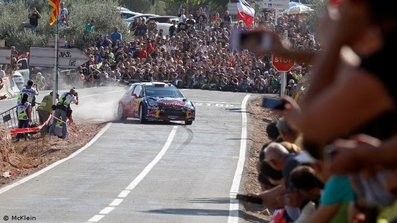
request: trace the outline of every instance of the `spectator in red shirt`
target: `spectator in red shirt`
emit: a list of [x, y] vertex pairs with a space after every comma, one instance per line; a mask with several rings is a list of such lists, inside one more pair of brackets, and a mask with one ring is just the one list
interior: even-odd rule
[[145, 44], [141, 44], [137, 49], [137, 57], [141, 59], [144, 59], [148, 57], [148, 53], [144, 45]]

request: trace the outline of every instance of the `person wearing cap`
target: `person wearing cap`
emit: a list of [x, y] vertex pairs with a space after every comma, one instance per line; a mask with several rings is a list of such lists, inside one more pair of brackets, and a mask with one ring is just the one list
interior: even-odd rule
[[[40, 125], [43, 125], [48, 119], [52, 111], [52, 98], [53, 92], [50, 92], [49, 94], [45, 96], [39, 105], [37, 109], [39, 117]], [[44, 136], [48, 133], [48, 129], [49, 123], [46, 123], [41, 130], [41, 135]]]
[[55, 135], [61, 138], [65, 139], [67, 136], [67, 122], [68, 118], [72, 122], [74, 121], [71, 117], [72, 111], [70, 105], [73, 103], [77, 105], [79, 104], [78, 94], [76, 90], [73, 88], [68, 92], [64, 93], [59, 99], [57, 104], [55, 107], [54, 119], [49, 131], [51, 135]]

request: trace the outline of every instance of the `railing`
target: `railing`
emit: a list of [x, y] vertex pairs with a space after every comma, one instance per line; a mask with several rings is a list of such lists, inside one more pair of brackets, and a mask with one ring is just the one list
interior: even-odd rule
[[[0, 114], [0, 124], [4, 127], [8, 129], [18, 128], [18, 122], [17, 113], [16, 108], [17, 110], [17, 106], [15, 106], [1, 113]], [[38, 113], [36, 110], [36, 107], [32, 107], [32, 123], [35, 124], [40, 124]]]

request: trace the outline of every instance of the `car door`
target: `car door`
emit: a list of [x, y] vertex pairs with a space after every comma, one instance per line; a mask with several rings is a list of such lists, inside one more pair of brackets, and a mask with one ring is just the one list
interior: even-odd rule
[[131, 113], [130, 111], [132, 98], [131, 96], [134, 89], [136, 85], [132, 85], [128, 90], [122, 97], [119, 102], [122, 105], [123, 111], [126, 117], [131, 117]]
[[142, 90], [143, 90], [141, 85], [137, 85], [134, 90], [132, 94], [132, 98], [131, 107], [130, 111], [132, 111], [132, 116], [136, 118], [139, 117], [139, 107], [142, 100]]

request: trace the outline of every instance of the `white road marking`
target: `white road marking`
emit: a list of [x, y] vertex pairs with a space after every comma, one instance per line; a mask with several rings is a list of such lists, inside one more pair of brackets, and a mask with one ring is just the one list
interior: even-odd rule
[[[163, 157], [169, 149], [174, 138], [178, 127], [174, 126], [166, 142], [160, 151], [157, 155], [143, 170], [124, 190], [119, 193], [118, 197], [126, 198], [130, 192], [135, 189], [135, 188], [147, 175], [157, 164]], [[113, 211], [116, 208], [113, 206], [117, 206], [121, 204], [124, 200], [125, 199], [115, 199], [106, 207], [100, 211], [98, 215], [94, 215], [93, 217], [88, 220], [88, 222], [98, 222], [104, 217]]]
[[105, 208], [98, 213], [102, 215], [107, 215], [108, 214], [112, 211], [113, 211], [115, 207], [107, 207]]
[[101, 131], [96, 134], [94, 138], [83, 147], [75, 152], [71, 154], [71, 155], [48, 166], [35, 173], [32, 174], [10, 185], [4, 187], [0, 189], [0, 194], [2, 194], [22, 184], [39, 176], [44, 173], [69, 160], [75, 157], [82, 152], [88, 148], [92, 145], [109, 129], [112, 123], [108, 123], [106, 126], [101, 129]]
[[118, 196], [119, 198], [123, 198], [127, 197], [130, 192], [129, 190], [124, 190], [121, 192], [120, 193]]
[[246, 113], [248, 98], [249, 100], [250, 95], [246, 95], [243, 100], [241, 106], [242, 118], [241, 140], [239, 158], [237, 166], [232, 185], [230, 191], [230, 201], [229, 212], [228, 223], [238, 223], [239, 219], [239, 201], [235, 198], [239, 191], [243, 173], [246, 156], [247, 142], [247, 113]]
[[123, 199], [122, 199], [116, 198], [118, 199], [114, 199], [113, 202], [108, 206], [119, 206], [123, 201]]
[[97, 222], [101, 220], [104, 216], [105, 215], [96, 215], [92, 217], [92, 218], [87, 221], [89, 222]]
[[231, 102], [224, 102], [208, 101], [195, 101], [193, 102], [194, 106], [198, 107], [203, 106], [212, 107], [216, 106], [214, 107], [224, 107], [229, 108], [227, 107], [232, 107], [237, 106], [229, 103]]

